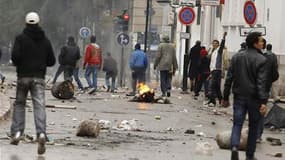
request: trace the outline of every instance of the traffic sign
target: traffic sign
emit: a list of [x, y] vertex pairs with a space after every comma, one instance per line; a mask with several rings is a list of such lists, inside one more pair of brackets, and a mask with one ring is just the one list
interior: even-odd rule
[[250, 24], [248, 25], [252, 26], [256, 23], [257, 17], [257, 12], [254, 2], [253, 2], [250, 0], [249, 0], [245, 2], [244, 9], [244, 18], [247, 24]]
[[87, 27], [82, 27], [81, 29], [80, 27], [79, 33], [82, 38], [87, 38], [91, 36], [91, 30]]
[[179, 13], [179, 19], [182, 24], [186, 25], [190, 25], [194, 22], [196, 14], [195, 16], [195, 12], [193, 8], [189, 7], [185, 7], [181, 9]]
[[123, 47], [128, 45], [130, 41], [129, 35], [124, 33], [121, 33], [117, 35], [117, 41], [119, 45], [123, 46]]
[[266, 27], [244, 27], [240, 28], [240, 36], [245, 37], [250, 33], [253, 32], [259, 32], [263, 35], [261, 36], [265, 36], [266, 34]]

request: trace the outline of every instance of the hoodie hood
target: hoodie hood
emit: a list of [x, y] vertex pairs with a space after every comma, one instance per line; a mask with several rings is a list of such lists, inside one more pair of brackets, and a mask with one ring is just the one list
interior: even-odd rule
[[34, 40], [43, 40], [45, 38], [45, 34], [43, 30], [37, 25], [27, 25], [23, 32], [25, 34], [29, 37]]

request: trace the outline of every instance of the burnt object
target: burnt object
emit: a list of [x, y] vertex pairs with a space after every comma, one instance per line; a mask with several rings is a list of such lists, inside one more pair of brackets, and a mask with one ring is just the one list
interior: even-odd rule
[[51, 90], [52, 95], [56, 98], [61, 99], [70, 99], [74, 97], [74, 88], [75, 90], [74, 86], [71, 81], [68, 80], [66, 81], [54, 84]]

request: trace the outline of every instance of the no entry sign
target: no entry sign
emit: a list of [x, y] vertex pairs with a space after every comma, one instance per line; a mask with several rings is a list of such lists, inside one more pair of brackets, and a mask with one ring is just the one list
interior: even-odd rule
[[255, 23], [257, 19], [257, 12], [254, 2], [253, 2], [249, 0], [250, 1], [246, 1], [244, 7], [244, 18], [247, 24], [250, 24], [248, 25], [253, 26]]
[[190, 25], [194, 22], [196, 14], [195, 16], [195, 12], [193, 8], [189, 7], [185, 7], [181, 9], [179, 13], [179, 19], [182, 24], [186, 25]]

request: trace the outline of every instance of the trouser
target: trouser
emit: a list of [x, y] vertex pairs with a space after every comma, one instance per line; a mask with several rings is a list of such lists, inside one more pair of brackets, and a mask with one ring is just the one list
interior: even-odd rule
[[171, 82], [170, 84], [171, 77], [169, 72], [168, 70], [166, 71], [160, 71], [160, 75], [161, 91], [164, 96], [166, 93], [166, 92], [170, 92], [171, 86]]
[[29, 91], [31, 95], [33, 104], [34, 112], [34, 119], [36, 128], [36, 132], [38, 136], [40, 133], [46, 133], [46, 121], [45, 100], [45, 83], [44, 79], [38, 78], [18, 78], [17, 82], [16, 99], [14, 106], [12, 122], [11, 129], [11, 134], [15, 136], [15, 133], [19, 131], [23, 134], [25, 127], [25, 109], [27, 96]]
[[74, 68], [73, 73], [74, 78], [77, 83], [79, 89], [83, 89], [83, 86], [80, 80], [79, 75], [79, 68], [75, 67], [77, 68]]
[[3, 73], [2, 75], [0, 71], [0, 80], [2, 80], [4, 78]]
[[221, 103], [222, 98], [221, 87], [221, 85], [222, 71], [220, 70], [215, 70], [211, 72], [211, 78], [209, 86], [210, 98], [210, 103], [216, 104], [216, 98], [218, 98]]
[[258, 124], [257, 137], [258, 138], [260, 138], [261, 140], [262, 136], [264, 129], [264, 117], [262, 116]]
[[254, 99], [238, 97], [234, 99], [233, 109], [234, 109], [232, 134], [231, 137], [231, 144], [232, 148], [235, 147], [239, 148], [238, 147], [240, 143], [241, 132], [244, 121], [245, 121], [246, 115], [248, 112], [249, 122], [249, 128], [247, 145], [246, 154], [247, 157], [252, 158], [254, 155], [256, 148], [257, 132], [258, 128], [258, 124], [262, 116], [260, 113], [259, 109], [261, 105], [261, 103]]
[[132, 85], [133, 93], [136, 93], [136, 88], [138, 83], [145, 83], [145, 69], [141, 68], [135, 68], [137, 69], [133, 69], [132, 74]]
[[61, 73], [64, 72], [64, 66], [62, 65], [60, 65], [57, 70], [55, 74], [54, 78], [52, 82], [53, 84], [56, 83], [57, 80]]
[[[89, 65], [91, 64], [87, 65], [85, 75], [85, 77], [87, 81], [89, 88], [92, 88], [97, 89], [97, 73], [99, 69], [99, 65]], [[91, 82], [90, 76], [92, 76], [92, 80]]]
[[194, 89], [195, 96], [199, 96], [199, 92], [201, 91], [203, 84], [204, 86], [205, 97], [206, 96], [208, 92], [207, 79], [209, 75], [208, 73], [201, 73], [201, 75], [200, 73], [196, 79], [196, 81]]
[[[106, 72], [105, 78], [105, 82], [108, 88], [111, 88], [111, 91], [114, 91], [115, 89], [116, 74], [115, 74], [111, 72]], [[111, 82], [110, 84], [110, 80], [111, 78]]]
[[67, 65], [65, 66], [64, 67], [64, 81], [68, 80], [72, 81], [72, 77], [74, 74], [74, 67], [72, 66]]

